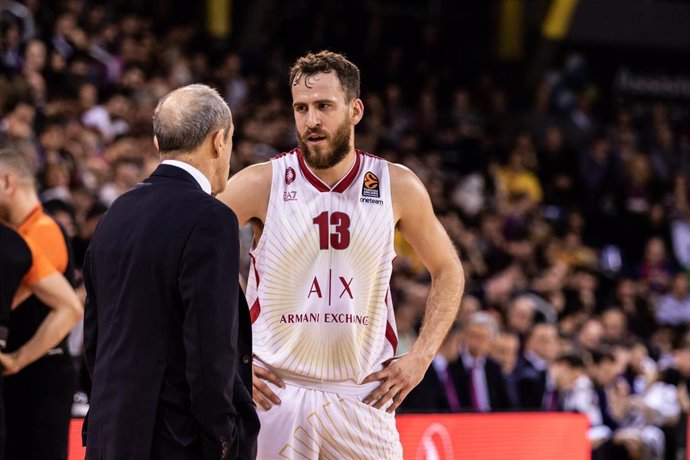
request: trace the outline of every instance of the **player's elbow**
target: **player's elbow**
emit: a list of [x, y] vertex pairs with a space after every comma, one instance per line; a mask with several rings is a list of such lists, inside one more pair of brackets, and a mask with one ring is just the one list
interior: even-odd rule
[[445, 260], [431, 271], [432, 280], [436, 281], [436, 280], [444, 284], [450, 289], [454, 288], [460, 292], [464, 289], [465, 280], [464, 269], [456, 253], [454, 253]]

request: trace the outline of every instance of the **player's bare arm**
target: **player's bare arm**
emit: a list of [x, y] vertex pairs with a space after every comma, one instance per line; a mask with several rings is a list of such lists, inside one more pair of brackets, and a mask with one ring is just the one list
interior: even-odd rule
[[269, 161], [247, 167], [231, 177], [224, 192], [216, 197], [232, 209], [235, 213], [240, 227], [251, 223], [252, 219], [258, 219], [262, 224], [265, 220], [269, 201], [272, 175], [272, 167]]
[[[251, 223], [254, 233], [254, 244], [260, 238], [267, 211], [270, 194], [272, 171], [270, 161], [250, 166], [235, 174], [228, 182], [226, 190], [217, 197], [236, 213], [240, 227]], [[271, 408], [273, 404], [281, 404], [280, 399], [263, 380], [269, 381], [278, 387], [283, 387], [284, 383], [276, 374], [261, 366], [253, 365], [253, 398], [256, 404], [267, 410]]]
[[419, 337], [410, 352], [389, 364], [382, 370], [368, 376], [363, 383], [381, 381], [381, 385], [363, 401], [368, 404], [374, 403], [374, 407], [381, 408], [393, 400], [387, 410], [392, 413], [410, 392], [422, 379], [447, 333], [456, 317], [464, 287], [464, 273], [456, 251], [449, 237], [434, 213], [430, 198], [424, 186], [414, 173], [407, 168], [396, 164], [389, 164], [393, 197], [393, 205], [397, 227], [410, 244], [431, 274], [432, 284]]

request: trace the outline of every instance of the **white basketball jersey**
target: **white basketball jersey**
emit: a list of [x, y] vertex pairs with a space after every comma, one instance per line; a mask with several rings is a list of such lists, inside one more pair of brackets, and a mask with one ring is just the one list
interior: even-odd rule
[[394, 225], [388, 165], [386, 160], [358, 151], [352, 168], [334, 187], [328, 187], [309, 170], [299, 149], [272, 158], [272, 187], [263, 233], [255, 249], [250, 253], [252, 260], [248, 280], [247, 295], [253, 327], [253, 351], [258, 358], [287, 376], [323, 382], [362, 381], [367, 375], [380, 369], [381, 363], [394, 355], [397, 341], [392, 303], [388, 291], [394, 256]]

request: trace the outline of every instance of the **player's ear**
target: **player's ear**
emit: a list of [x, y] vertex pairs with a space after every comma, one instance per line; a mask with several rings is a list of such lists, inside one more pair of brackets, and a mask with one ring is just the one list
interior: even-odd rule
[[351, 122], [353, 125], [357, 125], [363, 117], [364, 111], [364, 106], [362, 100], [357, 98], [352, 101], [351, 106]]
[[153, 137], [153, 143], [156, 149], [156, 150], [160, 152], [158, 140], [155, 134]]

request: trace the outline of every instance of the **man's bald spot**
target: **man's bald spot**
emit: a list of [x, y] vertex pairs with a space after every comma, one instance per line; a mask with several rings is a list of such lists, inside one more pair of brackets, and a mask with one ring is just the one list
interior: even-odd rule
[[159, 148], [162, 153], [175, 151], [182, 152], [189, 152], [199, 147], [208, 135], [219, 129], [225, 129], [225, 140], [229, 136], [232, 119], [230, 109], [216, 90], [205, 85], [193, 84], [175, 90], [162, 98], [154, 113], [154, 132], [159, 144]]

